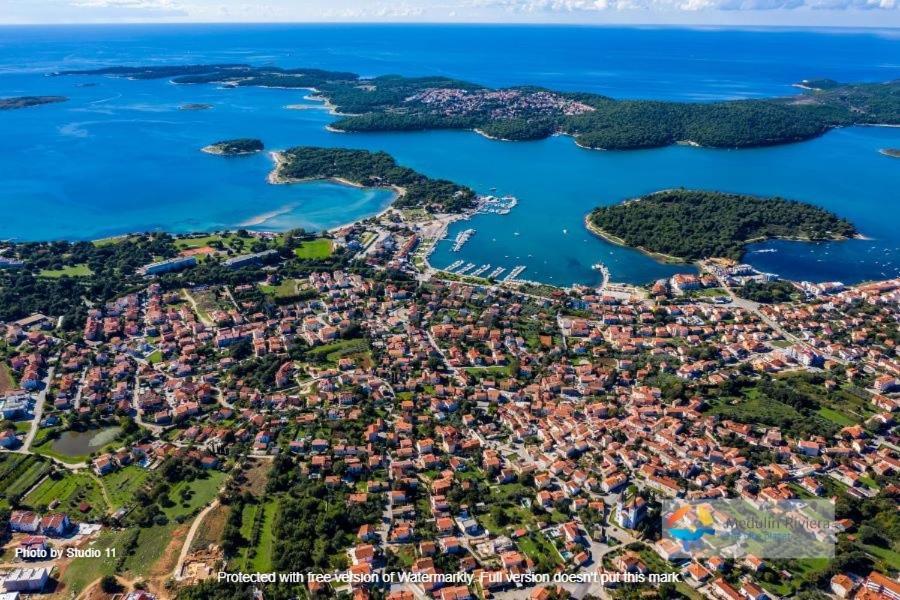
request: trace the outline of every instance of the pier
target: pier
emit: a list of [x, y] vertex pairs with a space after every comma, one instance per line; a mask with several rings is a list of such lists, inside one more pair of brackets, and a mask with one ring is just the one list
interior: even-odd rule
[[506, 270], [504, 267], [498, 267], [489, 273], [488, 277], [487, 275], [488, 279], [496, 279], [500, 274]]
[[509, 196], [497, 197], [492, 195], [484, 196], [478, 198], [478, 212], [486, 214], [506, 215], [517, 205], [518, 201], [514, 196]]
[[475, 263], [467, 263], [464, 267], [460, 268], [456, 273], [458, 275], [462, 275], [466, 273], [475, 267]]
[[452, 272], [456, 269], [463, 265], [465, 261], [461, 260], [457, 260], [443, 270], [447, 272]]
[[504, 281], [511, 281], [516, 279], [523, 272], [528, 268], [523, 265], [518, 265], [511, 270], [503, 280]]
[[454, 252], [458, 252], [472, 236], [476, 233], [476, 229], [467, 229], [457, 234], [455, 239], [452, 250]]
[[481, 275], [487, 271], [491, 268], [491, 264], [486, 264], [481, 266], [477, 269], [471, 273], [471, 276], [475, 276], [476, 277]]
[[605, 288], [609, 282], [610, 278], [610, 272], [606, 265], [602, 263], [597, 263], [592, 265], [592, 269], [600, 272], [602, 278], [601, 283], [599, 286], [599, 290]]

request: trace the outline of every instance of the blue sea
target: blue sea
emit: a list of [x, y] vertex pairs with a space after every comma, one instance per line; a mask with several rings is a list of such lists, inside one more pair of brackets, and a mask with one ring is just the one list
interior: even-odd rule
[[[606, 152], [580, 149], [567, 137], [516, 143], [492, 141], [470, 132], [339, 134], [325, 130], [334, 117], [300, 91], [173, 85], [165, 81], [135, 81], [94, 77], [46, 77], [56, 70], [122, 65], [240, 62], [354, 71], [364, 76], [441, 74], [495, 86], [525, 84], [602, 93], [613, 97], [700, 101], [795, 94], [792, 84], [802, 79], [826, 77], [844, 81], [881, 81], [900, 77], [900, 31], [526, 26], [366, 25], [0, 27], [0, 96], [66, 95], [69, 102], [0, 113], [0, 239], [94, 239], [138, 230], [207, 231], [241, 227], [259, 230], [326, 229], [377, 213], [390, 203], [390, 194], [380, 190], [358, 190], [324, 182], [275, 187], [265, 182], [272, 165], [267, 154], [235, 159], [200, 153], [205, 144], [232, 137], [259, 137], [270, 150], [299, 145], [344, 146], [388, 151], [402, 163], [429, 175], [468, 184], [481, 193], [515, 194], [520, 205], [508, 216], [484, 215], [451, 227], [450, 236], [470, 226], [478, 231], [460, 253], [451, 253], [449, 242], [440, 243], [431, 260], [440, 267], [459, 259], [496, 266], [526, 265], [525, 278], [559, 284], [597, 282], [592, 263], [607, 263], [614, 280], [639, 284], [692, 267], [663, 265], [633, 250], [617, 247], [587, 234], [583, 218], [596, 205], [613, 203], [655, 190], [679, 186], [778, 196], [812, 202], [848, 217], [869, 239], [830, 243], [769, 242], [751, 247], [746, 260], [759, 268], [797, 280], [854, 282], [900, 276], [900, 161], [877, 153], [883, 147], [900, 147], [900, 128], [845, 128], [799, 144], [748, 150], [715, 150], [679, 146], [645, 151]], [[185, 103], [212, 103], [210, 111], [181, 111]]]

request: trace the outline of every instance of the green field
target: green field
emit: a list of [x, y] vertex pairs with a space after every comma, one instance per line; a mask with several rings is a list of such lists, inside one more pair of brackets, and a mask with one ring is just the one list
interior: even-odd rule
[[356, 354], [364, 353], [368, 351], [368, 345], [365, 339], [350, 339], [348, 340], [341, 340], [328, 344], [322, 346], [318, 346], [308, 351], [308, 355], [318, 358], [324, 357], [329, 362], [335, 363], [342, 358]]
[[173, 519], [180, 517], [186, 517], [208, 505], [217, 495], [225, 478], [225, 473], [215, 470], [211, 470], [204, 473], [208, 476], [187, 482], [181, 481], [172, 486], [169, 495], [172, 504], [162, 510], [168, 518]]
[[64, 276], [75, 277], [86, 277], [92, 275], [93, 271], [85, 264], [80, 264], [63, 267], [62, 269], [54, 270], [47, 269], [40, 271], [39, 276], [47, 278], [59, 278]]
[[140, 529], [137, 544], [132, 555], [127, 558], [122, 566], [124, 570], [137, 575], [145, 575], [160, 558], [166, 556], [166, 549], [173, 539], [173, 533], [177, 526], [174, 522], [164, 525], [157, 525]]
[[45, 476], [51, 469], [50, 462], [38, 456], [7, 453], [2, 453], [0, 457], [0, 485], [4, 491], [0, 507], [8, 506], [7, 497], [20, 495], [26, 492]]
[[547, 538], [541, 532], [532, 532], [516, 540], [516, 543], [523, 554], [532, 559], [539, 570], [546, 570], [556, 565], [562, 564], [562, 560], [557, 550]]
[[822, 407], [817, 411], [818, 415], [842, 427], [851, 426], [856, 423], [852, 420], [845, 415], [831, 408], [826, 407]]
[[900, 570], [900, 553], [888, 548], [884, 548], [872, 545], [863, 545], [865, 551], [875, 557], [886, 565], [889, 569], [895, 571]]
[[[65, 571], [60, 581], [65, 587], [68, 596], [74, 597], [88, 585], [102, 576], [111, 575], [115, 572], [115, 560], [100, 560], [88, 557], [74, 559]], [[123, 554], [122, 545], [124, 532], [104, 530], [94, 542], [90, 543], [87, 547], [98, 549], [105, 553], [107, 548], [119, 555]]]
[[117, 244], [128, 239], [129, 235], [122, 235], [118, 236], [114, 236], [100, 239], [92, 241], [92, 244], [97, 247], [102, 247]]
[[291, 298], [297, 296], [300, 288], [305, 282], [304, 280], [294, 279], [286, 279], [276, 286], [261, 284], [259, 285], [260, 291], [269, 296], [276, 299], [283, 298]]
[[[177, 249], [181, 250], [202, 248], [219, 243], [226, 247], [233, 248], [236, 246], [241, 247], [241, 245], [246, 246], [254, 241], [252, 238], [241, 238], [235, 234], [230, 233], [224, 234], [214, 234], [202, 236], [195, 236], [175, 240], [175, 245]], [[242, 242], [236, 242], [239, 238]]]
[[320, 238], [315, 240], [305, 241], [297, 248], [293, 251], [298, 259], [321, 259], [329, 257], [332, 253], [333, 249], [331, 239]]
[[262, 504], [250, 503], [244, 505], [241, 515], [241, 525], [240, 529], [241, 537], [248, 542], [239, 552], [235, 558], [233, 567], [242, 570], [250, 572], [267, 572], [273, 569], [274, 531], [274, 524], [279, 508], [278, 499], [272, 499]]
[[[243, 504], [241, 516], [241, 525], [240, 530], [241, 538], [250, 541], [257, 513], [261, 509], [261, 505], [253, 503]], [[237, 567], [242, 570], [248, 570], [249, 565], [253, 559], [249, 554], [252, 548], [249, 544], [240, 549], [240, 554], [236, 557]]]
[[0, 361], [0, 393], [2, 393], [15, 388], [16, 384], [12, 371], [8, 364], [4, 361]]
[[826, 558], [811, 558], [809, 559], [800, 559], [790, 560], [788, 569], [795, 576], [791, 579], [779, 579], [775, 582], [759, 582], [763, 588], [780, 596], [786, 597], [790, 597], [795, 594], [804, 583], [807, 574], [817, 573], [827, 570], [830, 560]]
[[278, 513], [279, 507], [277, 500], [270, 500], [262, 506], [264, 514], [259, 534], [259, 538], [255, 548], [256, 551], [251, 563], [251, 571], [260, 572], [267, 572], [273, 570], [273, 552], [275, 543], [274, 532], [274, 523]]
[[130, 504], [134, 499], [134, 493], [144, 485], [150, 476], [150, 471], [134, 465], [131, 465], [123, 469], [118, 470], [103, 476], [100, 480], [106, 491], [113, 505], [113, 511]]
[[[64, 470], [59, 473], [59, 479], [46, 478], [23, 499], [23, 503], [40, 512], [44, 511], [54, 501], [59, 501], [55, 510], [72, 514], [99, 517], [107, 512], [108, 508], [99, 485], [92, 475], [82, 472], [73, 472]], [[83, 502], [91, 506], [87, 512], [80, 511], [79, 506]]]

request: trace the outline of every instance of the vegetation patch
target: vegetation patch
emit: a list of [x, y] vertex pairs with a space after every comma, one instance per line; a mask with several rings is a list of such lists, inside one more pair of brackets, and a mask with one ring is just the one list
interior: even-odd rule
[[202, 151], [209, 154], [229, 156], [237, 156], [254, 154], [263, 150], [264, 146], [262, 140], [251, 138], [240, 138], [228, 140], [218, 141], [203, 148]]
[[294, 253], [297, 258], [304, 259], [323, 259], [329, 257], [332, 253], [333, 245], [331, 240], [326, 238], [320, 238], [318, 239], [303, 241], [298, 247], [294, 249]]
[[68, 266], [58, 269], [45, 269], [39, 272], [39, 276], [47, 278], [74, 277], [87, 277], [93, 274], [93, 272], [87, 264], [77, 264]]
[[106, 503], [100, 486], [94, 477], [84, 472], [72, 472], [61, 468], [52, 476], [45, 479], [23, 499], [23, 503], [33, 508], [39, 512], [45, 512], [52, 505], [54, 510], [82, 516], [81, 518], [102, 516], [107, 513], [109, 508]]
[[474, 206], [475, 191], [446, 180], [435, 180], [406, 167], [399, 166], [388, 153], [339, 148], [296, 147], [280, 153], [277, 166], [271, 178], [273, 182], [285, 183], [305, 180], [332, 179], [368, 187], [394, 187], [403, 190], [393, 204], [399, 208], [425, 208], [440, 212], [459, 212]]
[[668, 190], [651, 194], [617, 205], [596, 208], [588, 217], [592, 232], [626, 245], [684, 260], [723, 257], [739, 260], [743, 255], [745, 243], [773, 238], [785, 238], [801, 240], [832, 240], [845, 239], [856, 234], [854, 226], [849, 222], [824, 209], [809, 204], [777, 198], [766, 198], [718, 192], [683, 190]]

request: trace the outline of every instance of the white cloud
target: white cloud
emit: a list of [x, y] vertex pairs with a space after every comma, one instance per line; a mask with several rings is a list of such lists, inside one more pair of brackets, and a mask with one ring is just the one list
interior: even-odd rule
[[499, 8], [511, 12], [533, 13], [542, 12], [570, 13], [575, 12], [593, 12], [611, 10], [631, 10], [635, 9], [696, 11], [707, 10], [741, 11], [789, 10], [802, 8], [836, 10], [851, 9], [863, 10], [870, 9], [896, 10], [899, 0], [470, 0], [469, 4], [475, 7]]
[[85, 8], [113, 8], [143, 10], [180, 10], [181, 7], [171, 0], [73, 0], [70, 5]]
[[425, 9], [421, 6], [406, 3], [386, 2], [379, 2], [357, 7], [338, 9], [326, 9], [322, 16], [327, 19], [382, 19], [397, 18], [404, 19], [418, 17], [425, 13]]

